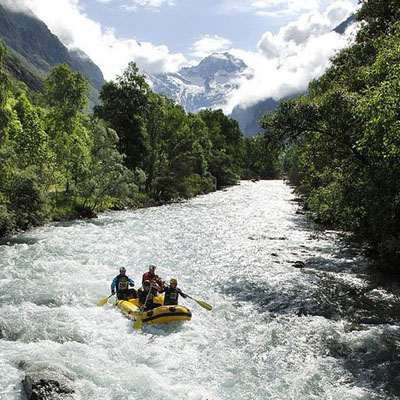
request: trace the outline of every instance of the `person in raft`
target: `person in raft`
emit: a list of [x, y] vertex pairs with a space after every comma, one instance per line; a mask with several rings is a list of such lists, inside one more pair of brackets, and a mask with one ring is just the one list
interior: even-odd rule
[[142, 279], [142, 285], [143, 285], [145, 281], [149, 281], [155, 288], [157, 291], [161, 291], [164, 285], [164, 283], [160, 277], [155, 273], [156, 266], [154, 265], [150, 265], [149, 267], [149, 271], [144, 273]]
[[161, 293], [165, 293], [164, 301], [164, 305], [178, 305], [178, 298], [180, 294], [183, 298], [187, 298], [187, 295], [182, 292], [177, 286], [178, 283], [176, 278], [171, 278], [170, 281], [170, 285], [168, 286], [164, 286], [164, 288], [159, 292]]
[[119, 300], [126, 300], [137, 297], [136, 289], [128, 289], [134, 286], [134, 281], [126, 275], [126, 270], [123, 266], [120, 269], [120, 274], [115, 277], [112, 282], [111, 287], [111, 293], [115, 295], [115, 291]]
[[143, 288], [139, 289], [138, 292], [139, 302], [141, 306], [141, 309], [148, 310], [149, 310], [153, 309], [162, 305], [162, 304], [154, 302], [154, 300], [157, 295], [157, 289], [152, 285], [150, 281], [146, 280], [143, 283]]

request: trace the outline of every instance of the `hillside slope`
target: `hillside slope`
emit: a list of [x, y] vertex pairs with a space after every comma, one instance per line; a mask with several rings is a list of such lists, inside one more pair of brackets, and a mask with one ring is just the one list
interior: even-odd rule
[[11, 75], [17, 80], [23, 81], [29, 88], [35, 91], [43, 91], [43, 85], [42, 79], [53, 67], [62, 63], [66, 63], [70, 66], [72, 70], [82, 72], [90, 84], [91, 101], [96, 102], [100, 90], [105, 81], [101, 71], [89, 58], [86, 54], [79, 50], [69, 51], [61, 42], [58, 37], [51, 33], [47, 26], [32, 13], [28, 11], [23, 13], [10, 10], [0, 4], [0, 36], [6, 44], [9, 50], [9, 55], [6, 62], [7, 68]]

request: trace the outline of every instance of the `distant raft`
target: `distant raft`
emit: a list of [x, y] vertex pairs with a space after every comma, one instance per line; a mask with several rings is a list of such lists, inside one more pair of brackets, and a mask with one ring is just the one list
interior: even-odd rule
[[[163, 305], [154, 309], [143, 312], [141, 319], [143, 324], [164, 324], [179, 321], [189, 321], [192, 317], [192, 313], [187, 307], [179, 305]], [[139, 299], [135, 298], [136, 299], [124, 300], [118, 300], [117, 305], [125, 315], [134, 320], [139, 314], [140, 310]], [[164, 304], [164, 295], [160, 295], [155, 297], [154, 301], [161, 304]]]

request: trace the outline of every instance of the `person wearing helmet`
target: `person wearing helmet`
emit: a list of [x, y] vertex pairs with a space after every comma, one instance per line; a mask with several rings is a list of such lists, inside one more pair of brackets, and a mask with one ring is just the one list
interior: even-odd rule
[[178, 305], [178, 299], [179, 295], [180, 295], [185, 298], [188, 296], [182, 292], [177, 286], [178, 283], [176, 278], [171, 278], [170, 280], [170, 284], [168, 287], [167, 285], [159, 292], [161, 293], [165, 293], [164, 298], [164, 305]]
[[119, 300], [127, 300], [132, 298], [136, 298], [137, 296], [136, 290], [134, 288], [130, 289], [128, 288], [134, 286], [134, 281], [126, 275], [126, 270], [124, 267], [120, 267], [120, 273], [113, 280], [111, 286], [111, 293], [115, 295], [115, 291]]
[[149, 267], [149, 271], [144, 273], [142, 279], [142, 285], [146, 280], [153, 284], [156, 290], [161, 291], [163, 287], [164, 283], [160, 277], [155, 273], [156, 267], [155, 265], [150, 265]]
[[139, 301], [140, 304], [142, 309], [146, 310], [150, 310], [155, 308], [161, 306], [162, 304], [154, 302], [154, 300], [157, 295], [157, 290], [151, 282], [147, 280], [146, 279], [143, 283], [143, 288], [139, 289], [138, 293]]

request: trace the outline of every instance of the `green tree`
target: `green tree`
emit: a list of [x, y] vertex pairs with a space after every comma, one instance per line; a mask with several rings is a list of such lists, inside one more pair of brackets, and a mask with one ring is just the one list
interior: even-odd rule
[[134, 182], [134, 174], [124, 166], [124, 156], [118, 152], [117, 147], [119, 139], [116, 132], [95, 120], [90, 122], [90, 130], [93, 136], [93, 144], [90, 155], [90, 163], [84, 178], [79, 183], [77, 188], [79, 195], [83, 200], [81, 211], [85, 211], [86, 215], [91, 215], [95, 210], [100, 209], [110, 201], [112, 205], [115, 201], [125, 203], [127, 198], [132, 198], [137, 191], [137, 187]]
[[31, 104], [26, 95], [23, 93], [17, 97], [14, 107], [17, 116], [21, 126], [14, 130], [12, 137], [12, 139], [15, 143], [15, 150], [22, 169], [31, 165], [42, 166], [51, 161], [51, 153], [49, 147], [49, 138], [45, 130], [45, 125], [43, 116], [44, 112], [36, 108]]
[[83, 110], [87, 102], [88, 84], [82, 74], [72, 72], [66, 64], [62, 64], [52, 69], [45, 82], [45, 96], [49, 109], [47, 116], [47, 130], [49, 134], [52, 148], [55, 154], [57, 171], [65, 178], [66, 190], [69, 193], [71, 180], [77, 184], [81, 174], [87, 169], [91, 145], [90, 136], [85, 126], [87, 117], [84, 116]]
[[281, 143], [272, 143], [267, 141], [263, 135], [258, 135], [245, 139], [246, 153], [245, 157], [246, 173], [248, 178], [277, 178], [281, 172], [281, 163], [280, 159], [281, 147]]
[[8, 100], [11, 94], [10, 91], [10, 82], [8, 77], [4, 70], [4, 63], [7, 53], [7, 49], [2, 39], [0, 37], [0, 146], [4, 140], [5, 132], [8, 122], [11, 116], [10, 111], [7, 105]]
[[15, 227], [15, 216], [9, 209], [10, 202], [8, 194], [9, 183], [11, 182], [13, 169], [15, 160], [13, 149], [9, 140], [8, 132], [10, 122], [13, 116], [9, 104], [11, 96], [11, 84], [7, 74], [4, 72], [4, 63], [7, 52], [6, 46], [1, 38], [0, 40], [0, 235], [4, 235]]
[[216, 179], [218, 188], [225, 186], [235, 184], [241, 175], [243, 170], [243, 163], [245, 155], [245, 149], [244, 140], [237, 121], [229, 118], [220, 110], [204, 110], [199, 113], [205, 124], [209, 133], [209, 138], [212, 144], [211, 151], [207, 160], [210, 172]]
[[363, 22], [355, 44], [333, 58], [331, 68], [319, 79], [310, 83], [308, 95], [290, 101], [282, 102], [276, 113], [264, 118], [263, 123], [268, 140], [279, 141], [289, 148], [285, 164], [298, 185], [297, 191], [305, 196], [306, 204], [317, 220], [351, 232], [354, 237], [367, 242], [383, 259], [390, 260], [394, 266], [400, 251], [400, 113], [400, 49], [399, 9], [396, 1], [369, 0], [363, 2], [357, 17]]
[[32, 168], [28, 168], [21, 171], [16, 171], [13, 177], [13, 181], [10, 187], [9, 194], [9, 212], [15, 217], [15, 225], [20, 229], [28, 229], [39, 225], [47, 220], [49, 212], [47, 205], [47, 200], [45, 197], [41, 183], [39, 178]]
[[106, 121], [117, 133], [120, 139], [119, 144], [119, 148], [120, 152], [126, 155], [125, 163], [133, 172], [137, 167], [144, 168], [148, 155], [148, 137], [146, 129], [146, 120], [150, 89], [145, 80], [144, 76], [140, 75], [136, 64], [132, 62], [121, 76], [117, 77], [116, 81], [106, 83], [101, 90], [100, 98], [103, 104], [95, 107], [94, 111], [96, 116]]

